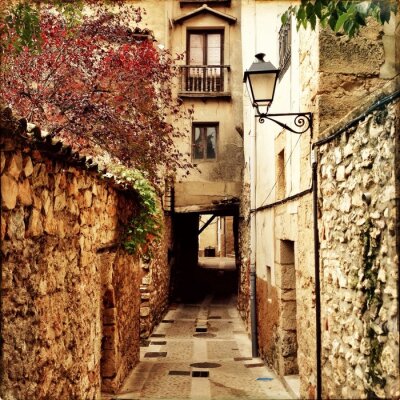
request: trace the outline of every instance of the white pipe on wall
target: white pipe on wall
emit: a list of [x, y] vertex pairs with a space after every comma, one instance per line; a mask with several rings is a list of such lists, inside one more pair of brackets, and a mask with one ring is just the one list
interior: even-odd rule
[[256, 295], [256, 218], [256, 182], [257, 178], [256, 161], [256, 123], [254, 118], [250, 135], [250, 158], [249, 162], [250, 172], [250, 244], [250, 305], [252, 348], [252, 357], [258, 357], [257, 331]]

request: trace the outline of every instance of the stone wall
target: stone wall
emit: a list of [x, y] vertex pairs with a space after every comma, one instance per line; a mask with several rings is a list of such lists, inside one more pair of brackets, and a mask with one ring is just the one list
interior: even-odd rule
[[257, 303], [257, 327], [259, 350], [260, 357], [272, 368], [276, 371], [279, 371], [279, 357], [281, 353], [280, 348], [281, 342], [279, 336], [279, 321], [280, 311], [277, 288], [270, 283], [258, 277], [256, 282]]
[[[399, 17], [392, 16], [390, 23], [382, 27], [373, 21], [369, 21], [368, 26], [362, 28], [359, 36], [349, 39], [345, 35], [335, 34], [328, 29], [318, 29], [314, 32], [302, 29], [299, 39], [300, 53], [300, 80], [302, 111], [312, 111], [314, 121], [313, 138], [303, 135], [300, 143], [301, 149], [301, 187], [305, 190], [311, 183], [310, 141], [315, 141], [328, 129], [344, 118], [350, 111], [365, 104], [367, 96], [381, 91], [389, 79], [393, 79], [399, 71], [400, 64], [396, 59], [396, 50], [398, 53]], [[301, 396], [314, 399], [316, 386], [315, 329], [315, 295], [312, 212], [312, 194], [300, 198], [298, 212], [298, 230], [302, 238], [296, 243], [297, 251], [297, 274], [296, 278], [298, 349], [298, 358], [301, 389]]]
[[105, 388], [111, 390], [120, 384], [127, 373], [139, 359], [139, 262], [117, 246], [125, 222], [135, 210], [137, 204], [133, 193], [115, 189], [110, 182], [100, 180], [95, 173], [64, 161], [69, 153], [56, 152], [61, 148], [47, 143], [30, 143], [8, 135], [9, 131], [1, 129], [1, 241], [2, 263], [1, 297], [2, 303], [1, 324], [3, 344], [1, 395], [3, 399], [99, 399], [102, 376], [106, 382]]
[[238, 287], [238, 301], [237, 306], [240, 314], [246, 325], [248, 331], [250, 331], [250, 198], [249, 200], [250, 193], [250, 189], [249, 185], [244, 183], [243, 186], [239, 214], [239, 235], [238, 242], [239, 256], [238, 264], [239, 264]]
[[[381, 26], [374, 20], [369, 20], [367, 26], [362, 28], [359, 35], [350, 39], [345, 35], [338, 35], [327, 29], [319, 31], [319, 85], [316, 99], [318, 110], [318, 117], [317, 132], [322, 134], [324, 130], [330, 127], [343, 118], [349, 111], [363, 104], [366, 97], [383, 88], [389, 79], [394, 78], [400, 71], [400, 64], [395, 54], [394, 48], [399, 42], [399, 25], [400, 17], [393, 14], [389, 25]], [[397, 37], [395, 32], [397, 26]]]
[[144, 275], [142, 278], [140, 288], [141, 297], [140, 314], [140, 337], [144, 339], [149, 337], [154, 328], [163, 318], [168, 308], [169, 304], [170, 272], [170, 265], [169, 254], [171, 254], [172, 245], [171, 238], [171, 216], [165, 216], [163, 225], [164, 227], [161, 239], [159, 243], [154, 250], [154, 258], [148, 262], [142, 262], [141, 264]]
[[399, 133], [399, 100], [367, 116], [364, 121], [346, 131], [335, 140], [319, 147], [319, 199], [320, 259], [321, 273], [323, 398], [398, 398], [400, 394], [399, 385], [399, 329], [398, 325], [399, 311], [398, 305], [399, 257], [396, 240], [399, 215], [396, 209], [396, 193], [399, 183], [399, 176], [395, 174], [395, 148]]
[[[139, 360], [139, 314], [140, 300], [139, 293], [140, 275], [137, 259], [128, 254], [122, 248], [101, 250], [98, 259], [100, 265], [102, 289], [102, 313], [101, 372], [102, 384], [101, 389], [105, 392], [116, 392], [119, 388], [129, 373]], [[131, 205], [125, 201], [125, 205], [118, 210], [119, 216], [124, 215]]]

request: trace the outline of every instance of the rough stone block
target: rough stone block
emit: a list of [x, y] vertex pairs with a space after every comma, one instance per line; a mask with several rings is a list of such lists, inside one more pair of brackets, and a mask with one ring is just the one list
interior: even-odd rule
[[296, 317], [297, 313], [297, 309], [296, 302], [294, 301], [285, 301], [287, 302], [282, 302], [281, 308], [281, 312], [280, 317], [281, 323], [280, 327], [284, 330], [296, 330], [297, 324]]
[[80, 212], [80, 217], [81, 225], [86, 226], [93, 226], [96, 222], [96, 216], [92, 209], [85, 209]]
[[55, 196], [54, 199], [54, 211], [63, 211], [66, 206], [66, 202], [65, 193], [60, 193], [60, 194]]
[[7, 167], [8, 174], [18, 180], [19, 177], [22, 171], [22, 156], [20, 152], [16, 152], [18, 153], [13, 154], [10, 160], [8, 168]]
[[67, 185], [67, 190], [68, 196], [72, 196], [77, 197], [79, 193], [79, 188], [78, 183], [76, 177], [73, 177], [72, 180], [69, 181]]
[[45, 213], [46, 216], [50, 214], [48, 213], [52, 213], [53, 209], [52, 196], [50, 192], [46, 189], [44, 189], [41, 194], [41, 201], [43, 205], [43, 209]]
[[296, 273], [294, 265], [285, 265], [275, 264], [275, 279], [276, 285], [278, 288], [285, 289], [295, 289], [296, 287]]
[[150, 315], [150, 307], [141, 307], [140, 310], [140, 316], [142, 317], [146, 317]]
[[10, 176], [5, 174], [1, 176], [1, 190], [2, 206], [7, 210], [11, 210], [15, 208], [17, 202], [18, 190], [18, 185], [16, 181]]
[[12, 239], [23, 240], [25, 236], [24, 210], [22, 207], [20, 208], [15, 210], [10, 216], [8, 222], [7, 228], [7, 232], [8, 236]]
[[40, 211], [34, 208], [31, 213], [28, 224], [28, 228], [26, 233], [27, 237], [33, 237], [40, 236], [43, 232], [43, 228]]
[[91, 207], [92, 205], [92, 191], [88, 190], [87, 189], [84, 193], [84, 203], [87, 208]]
[[2, 152], [0, 154], [0, 171], [2, 174], [5, 167], [6, 161], [6, 159], [5, 154], [6, 153]]
[[18, 201], [24, 206], [29, 206], [33, 203], [32, 196], [32, 191], [29, 180], [25, 179], [24, 181], [19, 183], [18, 186]]
[[24, 159], [24, 173], [25, 177], [28, 177], [32, 175], [33, 171], [33, 164], [31, 159], [29, 156]]
[[1, 234], [0, 236], [2, 242], [4, 239], [7, 227], [6, 219], [4, 215], [2, 215], [0, 216], [1, 222]]
[[343, 165], [339, 165], [336, 172], [336, 180], [339, 182], [345, 181], [346, 177], [345, 170], [345, 166]]
[[32, 178], [32, 186], [34, 189], [40, 187], [44, 186], [48, 186], [48, 175], [45, 164], [41, 163], [34, 165], [34, 168]]
[[63, 173], [59, 173], [55, 176], [55, 180], [54, 195], [57, 196], [61, 194], [64, 194], [65, 197], [65, 190], [67, 187], [67, 182], [66, 175]]

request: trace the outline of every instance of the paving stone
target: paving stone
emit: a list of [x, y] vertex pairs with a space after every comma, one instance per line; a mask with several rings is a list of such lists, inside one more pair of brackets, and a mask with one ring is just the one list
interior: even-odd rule
[[[158, 333], [157, 328], [150, 338], [169, 337], [167, 341], [150, 341], [155, 345], [163, 343], [163, 352], [148, 352], [148, 347], [141, 352], [141, 361], [129, 376], [119, 394], [114, 395], [114, 399], [141, 399], [146, 400], [163, 399], [242, 400], [292, 399], [276, 375], [264, 365], [259, 358], [248, 357], [251, 352], [251, 342], [244, 329], [243, 322], [237, 317], [236, 298], [226, 299], [223, 312], [215, 312], [215, 316], [234, 318], [232, 322], [221, 319], [211, 319], [211, 327], [218, 331], [218, 336], [209, 332], [193, 334], [196, 326], [194, 320], [200, 318], [206, 311], [209, 315], [212, 302], [210, 298], [207, 303], [196, 305], [178, 305], [174, 312], [174, 324], [159, 324], [166, 333]], [[189, 316], [193, 321], [185, 320]], [[165, 358], [159, 355], [165, 353]]]

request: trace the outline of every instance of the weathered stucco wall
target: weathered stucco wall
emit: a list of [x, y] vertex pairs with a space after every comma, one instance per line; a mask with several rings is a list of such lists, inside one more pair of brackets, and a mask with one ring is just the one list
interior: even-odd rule
[[396, 185], [398, 190], [399, 177], [395, 175], [395, 148], [399, 133], [399, 101], [371, 114], [357, 126], [346, 131], [335, 140], [320, 147], [319, 179], [320, 219], [320, 258], [322, 286], [322, 332], [323, 398], [397, 398], [399, 394], [399, 336], [398, 323], [399, 313], [398, 304], [399, 260], [396, 248], [396, 226], [399, 216], [396, 209]]
[[48, 154], [28, 144], [9, 137], [2, 130], [1, 143], [1, 188], [2, 316], [3, 359], [2, 394], [3, 399], [90, 399], [99, 398], [102, 375], [107, 390], [118, 386], [129, 370], [139, 359], [139, 271], [137, 259], [112, 245], [119, 241], [124, 224], [138, 206], [132, 194], [114, 189], [109, 183], [102, 181], [93, 173], [54, 158], [50, 145]]
[[[173, 53], [184, 54], [184, 58], [180, 64], [184, 65], [189, 64], [187, 51], [188, 29], [206, 30], [215, 29], [223, 30], [222, 57], [222, 64], [230, 67], [223, 71], [225, 78], [225, 92], [229, 92], [229, 98], [214, 97], [206, 93], [191, 96], [186, 93], [182, 98], [186, 107], [194, 106], [193, 121], [187, 121], [185, 127], [188, 132], [187, 137], [179, 140], [178, 147], [183, 154], [188, 154], [191, 158], [192, 148], [192, 123], [218, 123], [218, 132], [216, 144], [216, 158], [211, 160], [201, 160], [191, 159], [198, 167], [192, 170], [190, 175], [181, 180], [175, 185], [175, 206], [177, 211], [186, 211], [191, 208], [206, 209], [216, 201], [240, 196], [243, 164], [243, 140], [240, 133], [243, 127], [242, 94], [241, 46], [236, 45], [240, 42], [241, 28], [241, 0], [232, 0], [229, 7], [216, 3], [209, 6], [214, 10], [237, 18], [237, 22], [231, 23], [207, 11], [189, 18], [181, 23], [174, 23], [169, 32], [169, 46]], [[178, 1], [173, 1], [170, 18], [175, 19], [187, 14], [199, 8], [202, 4], [191, 4], [181, 8]], [[165, 17], [163, 24], [170, 24]], [[184, 125], [185, 121], [179, 121], [180, 125]]]

